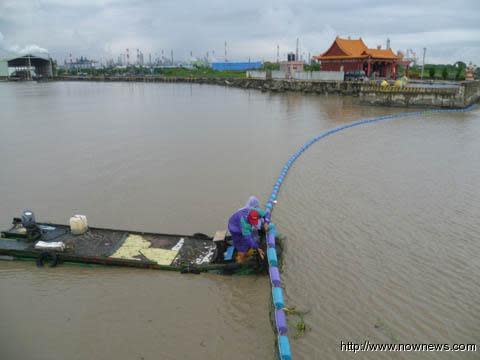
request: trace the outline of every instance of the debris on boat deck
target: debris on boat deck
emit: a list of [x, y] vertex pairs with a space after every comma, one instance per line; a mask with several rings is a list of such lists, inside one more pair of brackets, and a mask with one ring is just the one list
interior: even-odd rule
[[[0, 240], [0, 255], [9, 256], [16, 258], [26, 258], [39, 259], [41, 254], [52, 253], [59, 262], [89, 263], [180, 271], [184, 273], [198, 273], [208, 271], [227, 273], [265, 273], [268, 265], [256, 256], [252, 257], [246, 264], [236, 264], [230, 237], [226, 235], [226, 231], [217, 231], [213, 237], [198, 233], [190, 236], [186, 235], [162, 234], [90, 227], [86, 226], [86, 217], [80, 218], [71, 217], [70, 226], [66, 225], [46, 223], [38, 223], [32, 218], [27, 219], [15, 217], [11, 228], [1, 233]], [[265, 247], [265, 235], [260, 241]], [[43, 255], [47, 261], [48, 256]]]

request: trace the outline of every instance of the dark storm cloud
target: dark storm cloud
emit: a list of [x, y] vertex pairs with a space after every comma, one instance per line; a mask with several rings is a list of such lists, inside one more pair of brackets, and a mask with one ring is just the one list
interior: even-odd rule
[[427, 62], [453, 62], [457, 60], [480, 62], [480, 0], [440, 1], [413, 1], [407, 0], [399, 2], [345, 0], [336, 2], [328, 2], [304, 0], [292, 1], [259, 1], [245, 0], [240, 2], [210, 1], [84, 0], [39, 0], [35, 1], [1, 0], [0, 5], [0, 48], [5, 52], [23, 52], [33, 49], [40, 50], [45, 49], [62, 60], [71, 52], [76, 56], [85, 55], [91, 57], [115, 57], [127, 48], [134, 49], [139, 48], [146, 54], [174, 51], [175, 57], [187, 59], [191, 50], [198, 57], [214, 50], [217, 58], [223, 57], [225, 40], [227, 41], [229, 58], [234, 59], [260, 58], [267, 60], [275, 58], [277, 43], [283, 56], [286, 52], [295, 48], [295, 39], [299, 37], [302, 54], [318, 54], [326, 49], [336, 35], [362, 37], [371, 48], [379, 44], [385, 45], [386, 37], [390, 38], [393, 50], [405, 50], [410, 47], [420, 54], [423, 47], [427, 47]]

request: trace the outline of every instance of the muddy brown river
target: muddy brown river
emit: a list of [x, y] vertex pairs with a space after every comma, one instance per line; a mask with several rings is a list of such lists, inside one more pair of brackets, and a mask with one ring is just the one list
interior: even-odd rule
[[[287, 237], [283, 275], [287, 304], [310, 312], [304, 317], [309, 331], [297, 340], [292, 322], [291, 343], [294, 359], [478, 359], [478, 353], [456, 352], [383, 352], [355, 354], [340, 351], [340, 341], [387, 343], [480, 343], [480, 109], [467, 113], [439, 114], [403, 119], [351, 129], [322, 140], [310, 148], [295, 164], [284, 183], [273, 218], [280, 232]], [[55, 83], [0, 83], [0, 224], [3, 229], [25, 208], [33, 208], [38, 219], [66, 224], [71, 214], [86, 214], [92, 226], [170, 233], [212, 233], [225, 227], [228, 217], [252, 194], [265, 201], [284, 162], [300, 145], [322, 131], [354, 120], [406, 110], [360, 106], [350, 97], [279, 94], [203, 85], [169, 84], [59, 82]], [[253, 276], [185, 275], [159, 271], [65, 265], [54, 268], [37, 269], [34, 263], [0, 261], [0, 359], [63, 359], [274, 359], [274, 337], [269, 318], [270, 287], [267, 277]]]

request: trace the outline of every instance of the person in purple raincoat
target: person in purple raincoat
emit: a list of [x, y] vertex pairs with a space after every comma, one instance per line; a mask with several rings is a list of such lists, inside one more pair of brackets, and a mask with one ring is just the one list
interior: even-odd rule
[[257, 250], [262, 259], [264, 258], [264, 251], [260, 248], [256, 238], [257, 238], [258, 230], [260, 230], [263, 223], [268, 225], [269, 219], [269, 213], [260, 209], [260, 205], [258, 200], [255, 196], [251, 196], [244, 207], [236, 211], [230, 218], [228, 222], [228, 228], [231, 234], [234, 246], [237, 251], [237, 262], [243, 262], [248, 258], [250, 249]]

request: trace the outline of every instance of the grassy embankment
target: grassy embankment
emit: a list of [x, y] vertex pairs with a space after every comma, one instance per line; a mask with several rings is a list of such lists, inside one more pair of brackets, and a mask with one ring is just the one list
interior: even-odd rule
[[[465, 80], [465, 76], [466, 64], [462, 62], [457, 62], [454, 64], [425, 64], [423, 75], [423, 79], [436, 80], [453, 80], [460, 81]], [[421, 66], [417, 66], [410, 67], [408, 72], [409, 78], [416, 79], [421, 79]], [[399, 74], [400, 72], [401, 77], [404, 73], [404, 69], [400, 69]]]
[[131, 66], [127, 68], [110, 68], [92, 69], [70, 70], [58, 70], [57, 75], [60, 76], [66, 76], [70, 75], [75, 76], [140, 76], [157, 76], [195, 78], [245, 78], [246, 76], [246, 71], [218, 71], [207, 68], [194, 68], [192, 69], [180, 67], [172, 68], [151, 68]]
[[[97, 69], [67, 70], [60, 69], [56, 72], [58, 76], [72, 75], [76, 76], [80, 75], [89, 76], [123, 76], [148, 75], [174, 77], [213, 78], [246, 78], [246, 71], [217, 71], [207, 67], [203, 67], [187, 68], [183, 67], [167, 68], [151, 68], [135, 66], [131, 66], [126, 68], [119, 68], [109, 67]], [[423, 79], [438, 80], [453, 80], [460, 81], [465, 79], [465, 74], [466, 64], [462, 62], [457, 62], [454, 64], [426, 64], [423, 75]], [[409, 78], [418, 79], [421, 77], [421, 66], [413, 66], [409, 68]], [[279, 70], [279, 64], [266, 62], [260, 70]], [[305, 65], [305, 71], [320, 71], [320, 65], [315, 63], [310, 65]], [[399, 71], [399, 76], [403, 76], [406, 70], [400, 66]], [[476, 76], [480, 77], [480, 68], [477, 68]]]
[[[246, 71], [220, 71], [214, 70], [208, 67], [201, 67], [187, 68], [183, 67], [167, 68], [155, 67], [151, 68], [138, 66], [128, 66], [130, 67], [122, 68], [108, 67], [97, 69], [84, 69], [66, 70], [60, 69], [56, 72], [58, 76], [66, 76], [70, 75], [75, 76], [123, 76], [148, 75], [173, 77], [214, 78], [246, 78]], [[279, 70], [279, 64], [266, 62], [260, 70]], [[318, 64], [304, 66], [306, 71], [316, 71], [320, 69]]]

